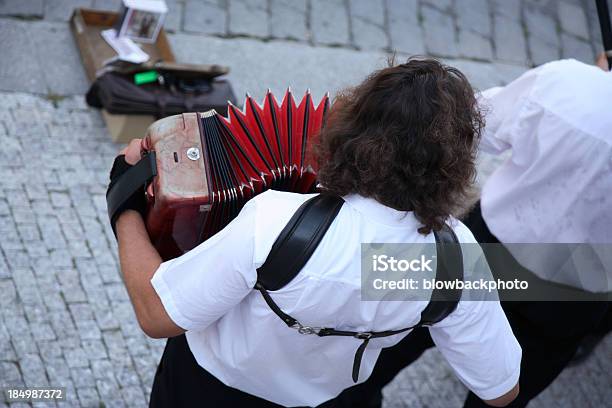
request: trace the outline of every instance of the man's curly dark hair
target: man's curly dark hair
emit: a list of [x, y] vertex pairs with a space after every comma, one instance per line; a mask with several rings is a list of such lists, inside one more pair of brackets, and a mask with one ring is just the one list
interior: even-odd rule
[[446, 219], [464, 204], [468, 197], [476, 175], [475, 161], [477, 145], [484, 122], [470, 83], [458, 69], [444, 65], [435, 59], [412, 57], [405, 63], [376, 71], [358, 86], [344, 91], [337, 96], [320, 136], [317, 148], [319, 161], [319, 180], [324, 190], [339, 195], [354, 193], [373, 198], [384, 205], [402, 211], [411, 211], [423, 225], [418, 231], [423, 234], [441, 229]]

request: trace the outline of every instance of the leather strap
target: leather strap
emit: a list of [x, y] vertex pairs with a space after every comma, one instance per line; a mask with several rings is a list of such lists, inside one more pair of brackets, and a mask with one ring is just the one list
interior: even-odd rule
[[321, 194], [308, 200], [300, 206], [276, 240], [264, 264], [257, 270], [258, 280], [265, 289], [273, 291], [281, 288], [288, 284], [299, 272], [309, 259], [338, 213], [344, 202], [341, 197], [325, 194]]
[[[453, 230], [445, 223], [443, 227], [440, 231], [434, 231], [436, 243], [437, 264], [436, 271], [436, 281], [452, 281], [459, 280], [463, 281], [464, 277], [463, 264], [463, 258], [460, 244]], [[418, 326], [430, 326], [442, 320], [456, 309], [462, 293], [461, 289], [436, 289], [433, 290], [430, 301], [426, 307], [421, 313], [421, 318]]]
[[156, 158], [155, 152], [151, 151], [145, 155], [142, 159], [123, 174], [107, 193], [107, 207], [109, 218], [114, 220], [124, 203], [139, 189], [143, 189], [144, 195], [144, 187], [157, 175]]

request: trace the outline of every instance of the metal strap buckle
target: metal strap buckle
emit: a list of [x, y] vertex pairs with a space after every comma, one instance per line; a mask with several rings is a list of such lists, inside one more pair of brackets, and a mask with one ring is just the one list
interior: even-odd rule
[[356, 338], [364, 340], [368, 340], [372, 338], [373, 336], [374, 335], [370, 332], [359, 332], [354, 335], [355, 339]]
[[299, 332], [298, 333], [306, 335], [317, 334], [321, 331], [322, 327], [317, 327], [305, 326], [298, 322], [297, 321], [294, 325], [290, 326], [291, 328], [295, 329]]

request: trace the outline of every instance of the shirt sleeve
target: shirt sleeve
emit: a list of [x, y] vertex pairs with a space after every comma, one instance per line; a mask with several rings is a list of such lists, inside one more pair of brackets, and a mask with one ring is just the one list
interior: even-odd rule
[[517, 384], [520, 374], [521, 348], [514, 335], [499, 302], [495, 301], [461, 301], [456, 311], [445, 319], [430, 328], [430, 332], [433, 340], [436, 345], [462, 382], [481, 399], [488, 400], [497, 398], [508, 392]]
[[162, 263], [152, 278], [151, 282], [169, 316], [177, 325], [186, 330], [202, 330], [221, 317], [250, 293], [256, 281], [256, 272], [253, 265], [255, 216], [256, 200], [250, 200], [235, 219], [222, 230], [192, 250], [175, 259]]
[[492, 154], [500, 154], [513, 147], [514, 141], [516, 137], [516, 127], [520, 120], [520, 112], [526, 101], [529, 97], [540, 72], [540, 68], [536, 68], [528, 71], [505, 87], [496, 87], [485, 90], [478, 96], [479, 104], [485, 115], [486, 122], [479, 145], [481, 151]]

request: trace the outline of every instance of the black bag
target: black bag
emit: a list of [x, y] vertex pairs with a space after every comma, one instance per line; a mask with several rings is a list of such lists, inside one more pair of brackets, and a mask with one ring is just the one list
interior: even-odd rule
[[186, 75], [177, 71], [160, 74], [161, 81], [140, 85], [134, 84], [133, 75], [114, 72], [108, 72], [97, 78], [87, 93], [86, 100], [90, 106], [103, 109], [113, 114], [139, 114], [152, 115], [158, 118], [188, 112], [203, 112], [212, 109], [223, 115], [227, 115], [227, 101], [235, 102], [235, 96], [228, 80], [214, 79], [201, 76]]
[[[255, 287], [261, 293], [269, 307], [283, 320], [288, 327], [295, 329], [301, 334], [314, 334], [318, 336], [349, 336], [363, 341], [356, 351], [352, 373], [353, 382], [358, 382], [361, 359], [370, 339], [398, 334], [419, 327], [430, 326], [442, 320], [455, 310], [461, 297], [461, 290], [444, 290], [434, 289], [430, 302], [422, 312], [420, 320], [416, 325], [407, 328], [377, 332], [359, 332], [338, 330], [331, 328], [305, 326], [289, 315], [283, 312], [273, 300], [268, 291], [278, 290], [290, 282], [301, 270], [315, 250], [338, 213], [344, 202], [341, 197], [325, 194], [321, 194], [303, 203], [279, 235], [263, 265], [257, 269], [258, 278]], [[460, 245], [452, 229], [446, 223], [442, 230], [435, 233], [438, 264], [436, 270], [436, 280], [448, 281], [463, 280], [463, 263]]]

